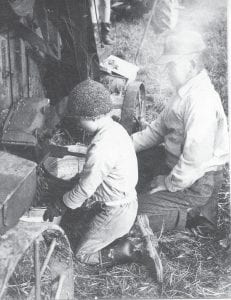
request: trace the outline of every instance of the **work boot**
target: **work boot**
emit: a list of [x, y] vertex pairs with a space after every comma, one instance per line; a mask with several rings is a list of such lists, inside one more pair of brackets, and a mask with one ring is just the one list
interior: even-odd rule
[[[163, 269], [162, 264], [160, 258], [156, 249], [157, 245], [157, 242], [153, 234], [149, 234], [151, 229], [150, 228], [146, 218], [143, 214], [142, 216], [138, 216], [137, 222], [140, 226], [141, 223], [141, 230], [143, 236], [135, 239], [131, 239], [130, 237], [124, 237], [119, 239], [109, 246], [101, 250], [101, 265], [104, 267], [111, 267], [115, 265], [134, 262], [145, 265], [151, 273], [152, 275], [156, 276], [158, 282], [163, 282]], [[145, 231], [145, 235], [143, 234]]]
[[207, 235], [215, 233], [215, 232], [217, 229], [216, 225], [211, 222], [211, 221], [200, 215], [194, 215], [192, 216], [189, 212], [187, 215], [186, 225], [186, 229], [188, 229], [196, 236], [200, 235], [201, 236], [207, 236]]
[[106, 267], [111, 267], [116, 265], [130, 263], [138, 260], [139, 254], [137, 254], [136, 247], [136, 243], [135, 243], [127, 237], [124, 237], [117, 240], [107, 247], [101, 250], [101, 266]]
[[101, 34], [102, 40], [105, 45], [112, 45], [113, 43], [112, 39], [110, 37], [111, 24], [109, 23], [101, 23]]

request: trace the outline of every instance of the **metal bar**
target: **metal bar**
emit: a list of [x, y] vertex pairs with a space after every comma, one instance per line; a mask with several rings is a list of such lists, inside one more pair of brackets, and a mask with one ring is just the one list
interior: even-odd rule
[[39, 250], [39, 241], [37, 238], [34, 243], [34, 260], [35, 278], [35, 298], [36, 300], [40, 300], [41, 290], [41, 285], [40, 268]]
[[65, 279], [66, 278], [66, 274], [64, 273], [63, 272], [60, 276], [58, 286], [55, 297], [55, 300], [58, 300], [60, 297], [62, 291], [62, 287]]
[[40, 272], [40, 273], [41, 278], [44, 273], [49, 262], [55, 248], [56, 244], [57, 244], [56, 239], [53, 239], [50, 246], [49, 250], [44, 262]]

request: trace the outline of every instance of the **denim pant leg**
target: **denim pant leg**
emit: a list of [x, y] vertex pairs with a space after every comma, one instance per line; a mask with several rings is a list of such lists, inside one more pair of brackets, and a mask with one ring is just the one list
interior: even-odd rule
[[190, 188], [180, 191], [174, 193], [167, 191], [160, 192], [150, 195], [146, 193], [146, 189], [153, 177], [160, 175], [165, 175], [169, 174], [171, 170], [165, 165], [165, 154], [164, 147], [158, 146], [141, 152], [137, 154], [139, 171], [139, 181], [137, 187], [139, 208], [138, 209], [138, 213], [146, 213], [149, 217], [150, 224], [154, 232], [162, 230], [166, 231], [175, 229], [180, 230], [184, 230], [186, 222], [187, 211], [190, 207], [205, 217], [211, 222], [216, 223], [217, 199], [217, 194], [223, 179], [223, 172], [221, 171], [207, 173], [193, 184]]
[[200, 214], [203, 216], [216, 226], [217, 226], [218, 205], [218, 193], [221, 187], [224, 180], [224, 177], [223, 170], [219, 171], [214, 172], [213, 176], [214, 182], [214, 186], [212, 194], [208, 200], [204, 205], [200, 206], [199, 205]]
[[187, 214], [187, 210], [189, 207], [183, 196], [183, 192], [174, 192], [174, 193], [167, 191], [158, 192], [153, 194], [144, 194], [138, 195], [138, 214], [147, 214], [149, 220], [150, 226], [154, 232], [176, 230], [184, 230], [185, 226]]
[[221, 184], [221, 171], [217, 172], [208, 172], [201, 178], [194, 183], [190, 188], [180, 191], [174, 192], [164, 191], [155, 193], [150, 195], [145, 193], [138, 195], [138, 200], [139, 206], [138, 213], [146, 213], [149, 217], [150, 226], [154, 232], [174, 230], [184, 230], [185, 228], [187, 216], [187, 211], [190, 207], [196, 210], [212, 222], [212, 219], [216, 213], [216, 204], [217, 206], [216, 198], [218, 190]]
[[[91, 259], [90, 256], [110, 244], [115, 240], [123, 236], [128, 233], [132, 226], [135, 220], [137, 213], [138, 202], [135, 200], [128, 204], [124, 204], [119, 206], [113, 207], [105, 207], [91, 220], [81, 238], [78, 244], [76, 251], [76, 256], [80, 261], [85, 262], [91, 263]], [[94, 258], [95, 261], [95, 255]]]

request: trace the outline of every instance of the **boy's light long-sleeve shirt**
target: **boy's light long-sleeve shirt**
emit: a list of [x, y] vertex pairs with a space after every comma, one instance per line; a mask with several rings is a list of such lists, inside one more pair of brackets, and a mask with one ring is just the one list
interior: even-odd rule
[[179, 90], [177, 95], [169, 102], [164, 110], [155, 121], [154, 121], [143, 130], [132, 135], [134, 146], [137, 152], [164, 142], [166, 151], [166, 163], [172, 169], [170, 174], [166, 178], [165, 182], [168, 190], [173, 192], [190, 187], [196, 180], [200, 178], [208, 171], [216, 170], [228, 161], [229, 157], [229, 138], [227, 126], [227, 119], [225, 115], [219, 95], [215, 90], [205, 70], [189, 81]]
[[92, 197], [94, 200], [103, 202], [107, 205], [118, 205], [118, 203], [124, 203], [128, 201], [136, 200], [136, 192], [135, 188], [138, 178], [137, 162], [136, 155], [131, 139], [124, 128], [109, 117], [104, 123], [100, 130], [96, 134], [88, 148], [85, 165], [84, 165], [79, 182], [72, 190], [64, 195], [63, 200], [67, 207], [74, 209], [80, 207], [86, 199]]

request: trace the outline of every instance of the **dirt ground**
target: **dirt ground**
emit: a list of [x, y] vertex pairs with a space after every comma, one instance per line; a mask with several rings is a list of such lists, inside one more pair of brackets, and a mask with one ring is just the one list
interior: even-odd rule
[[[120, 298], [126, 299], [130, 298], [137, 299], [172, 298], [231, 298], [231, 264], [230, 235], [229, 171], [228, 165], [225, 171], [225, 181], [219, 194], [219, 212], [218, 229], [215, 235], [204, 238], [190, 236], [184, 233], [172, 233], [159, 235], [160, 254], [162, 259], [164, 270], [164, 283], [160, 288], [150, 276], [145, 267], [135, 264], [114, 267], [110, 270], [98, 270], [90, 271], [76, 263], [75, 282], [75, 294], [78, 299], [98, 299], [103, 298], [107, 299]], [[179, 13], [179, 20], [176, 30], [186, 28], [200, 31], [208, 46], [206, 58], [206, 65], [210, 76], [217, 90], [221, 96], [226, 113], [228, 100], [227, 91], [227, 58], [226, 35], [226, 8], [227, 2], [223, 0], [185, 0], [181, 3], [183, 7]], [[163, 49], [163, 42], [166, 34], [156, 35], [154, 30], [150, 28], [136, 63], [141, 67], [137, 79], [143, 81], [146, 87], [147, 101], [147, 120], [152, 121], [164, 107], [172, 92], [162, 71], [155, 63]], [[113, 23], [113, 34], [115, 42], [111, 53], [134, 63], [135, 57], [148, 18], [146, 14], [142, 19], [130, 18]]]

